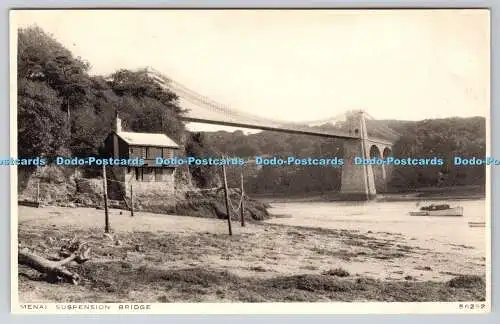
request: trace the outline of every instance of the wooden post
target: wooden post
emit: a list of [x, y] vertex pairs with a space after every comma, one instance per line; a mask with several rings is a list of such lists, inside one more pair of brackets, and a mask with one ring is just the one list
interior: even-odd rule
[[107, 182], [106, 171], [106, 167], [103, 163], [103, 187], [104, 191], [103, 195], [104, 199], [105, 219], [105, 233], [109, 233], [110, 231], [109, 220], [108, 207], [108, 203], [107, 198], [108, 200], [107, 193]]
[[190, 173], [189, 164], [186, 163], [187, 172], [188, 184], [191, 188], [192, 184], [192, 178]]
[[130, 186], [131, 202], [130, 210], [131, 212], [131, 217], [135, 216], [134, 215], [134, 203], [133, 186], [131, 182]]
[[244, 227], [245, 227], [244, 208], [244, 191], [243, 172], [243, 165], [241, 168], [240, 180], [241, 184], [241, 201], [240, 210], [241, 226]]
[[36, 203], [39, 203], [40, 199], [40, 180], [38, 180], [37, 183], [36, 199]]
[[229, 235], [233, 235], [232, 234], [231, 217], [229, 201], [229, 194], [228, 190], [226, 172], [225, 166], [223, 163], [222, 167], [223, 175], [224, 186], [225, 198], [226, 208], [228, 220], [228, 225]]

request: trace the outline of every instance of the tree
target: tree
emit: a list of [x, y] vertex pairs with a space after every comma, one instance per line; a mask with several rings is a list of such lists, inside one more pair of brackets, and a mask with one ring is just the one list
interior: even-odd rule
[[[100, 145], [109, 132], [114, 121], [115, 111], [120, 111], [125, 125], [130, 131], [164, 133], [179, 142], [183, 137], [185, 127], [178, 117], [182, 111], [178, 104], [176, 94], [161, 87], [143, 71], [134, 72], [126, 70], [120, 70], [108, 77], [88, 75], [90, 64], [79, 57], [74, 57], [71, 52], [50, 35], [37, 26], [33, 26], [18, 30], [18, 61], [19, 99], [20, 107], [18, 119], [21, 128], [20, 137], [26, 137], [20, 141], [21, 150], [37, 153], [53, 154], [55, 147], [62, 142], [75, 156], [84, 156], [96, 154]], [[43, 138], [48, 140], [36, 143], [36, 138]], [[22, 126], [34, 124], [32, 128]], [[58, 115], [57, 110], [63, 113]]]
[[19, 30], [18, 35], [18, 77], [26, 78], [30, 80], [44, 82], [58, 93], [63, 100], [61, 107], [69, 115], [71, 110], [76, 109], [85, 102], [87, 91], [90, 87], [91, 83], [87, 74], [90, 65], [86, 62], [79, 58], [75, 58], [70, 52], [50, 35], [44, 32], [41, 28], [35, 26]]
[[144, 132], [157, 132], [164, 133], [170, 137], [177, 141], [181, 141], [185, 131], [185, 127], [179, 117], [183, 111], [178, 104], [178, 98], [176, 94], [169, 90], [161, 87], [150, 77], [143, 71], [139, 71], [135, 72], [126, 70], [120, 70], [110, 76], [109, 84], [114, 93], [121, 99], [118, 105], [118, 109], [125, 114], [125, 125], [129, 127], [131, 131]]
[[[204, 133], [190, 133], [185, 146], [186, 155], [198, 158], [204, 158], [215, 157], [219, 155], [218, 152], [208, 145], [207, 144]], [[210, 188], [219, 185], [220, 181], [218, 170], [218, 168], [209, 165], [205, 166], [201, 165], [190, 166], [190, 170], [192, 178], [200, 188]]]
[[49, 87], [45, 83], [38, 81], [32, 81], [21, 77], [18, 81], [18, 154], [23, 157], [50, 156], [54, 155], [67, 144], [68, 139], [67, 122], [64, 115], [59, 109], [62, 99], [57, 96], [57, 92]]

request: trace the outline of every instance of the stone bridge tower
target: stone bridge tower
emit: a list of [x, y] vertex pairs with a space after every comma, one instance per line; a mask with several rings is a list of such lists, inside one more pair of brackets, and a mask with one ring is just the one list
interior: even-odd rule
[[364, 113], [361, 111], [356, 111], [348, 116], [347, 121], [349, 128], [349, 132], [360, 139], [350, 139], [344, 141], [344, 164], [342, 168], [341, 193], [342, 200], [370, 200], [376, 198], [376, 191], [374, 175], [372, 165], [355, 165], [353, 160], [357, 157], [368, 159], [370, 158], [370, 144], [368, 141], [368, 135]]

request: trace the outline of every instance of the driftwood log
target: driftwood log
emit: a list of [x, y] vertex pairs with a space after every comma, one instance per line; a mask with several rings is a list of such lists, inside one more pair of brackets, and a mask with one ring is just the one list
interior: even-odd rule
[[18, 263], [32, 268], [46, 275], [48, 279], [52, 280], [61, 279], [76, 285], [80, 282], [80, 277], [76, 274], [63, 267], [73, 261], [79, 264], [82, 264], [89, 260], [90, 248], [86, 247], [87, 243], [83, 243], [73, 240], [67, 245], [62, 247], [58, 255], [63, 259], [57, 260], [51, 260], [32, 253], [26, 248], [19, 250], [18, 255]]

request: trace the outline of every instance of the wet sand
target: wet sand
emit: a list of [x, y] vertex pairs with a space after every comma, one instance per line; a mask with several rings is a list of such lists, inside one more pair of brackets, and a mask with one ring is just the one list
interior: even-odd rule
[[[357, 278], [370, 278], [388, 281], [422, 282], [426, 281], [443, 282], [460, 275], [485, 275], [485, 256], [473, 247], [465, 245], [436, 245], [395, 231], [391, 228], [375, 228], [370, 225], [363, 229], [363, 222], [358, 220], [356, 229], [346, 229], [348, 222], [335, 222], [345, 226], [327, 226], [323, 228], [313, 228], [311, 222], [297, 226], [277, 224], [281, 222], [301, 223], [298, 217], [277, 219], [264, 223], [250, 223], [242, 229], [238, 222], [233, 222], [233, 237], [227, 236], [227, 221], [192, 217], [152, 214], [138, 212], [134, 218], [126, 211], [110, 210], [110, 220], [113, 233], [111, 238], [103, 235], [104, 221], [104, 211], [85, 208], [67, 208], [53, 207], [39, 208], [19, 207], [19, 246], [29, 248], [38, 254], [46, 256], [56, 253], [62, 240], [77, 236], [86, 241], [90, 241], [93, 248], [93, 257], [88, 266], [95, 266], [123, 262], [136, 269], [144, 267], [173, 271], [183, 271], [187, 269], [216, 269], [213, 271], [225, 271], [241, 278], [269, 280], [281, 276], [306, 275], [317, 275], [333, 269], [346, 270], [351, 281]], [[121, 298], [108, 293], [96, 292], [83, 287], [75, 289], [66, 285], [54, 285], [28, 279], [23, 275], [19, 280], [21, 299], [26, 301], [47, 300], [58, 300], [61, 295], [70, 300], [92, 299], [96, 301]], [[126, 299], [151, 298], [138, 291], [128, 289]], [[30, 270], [20, 268], [20, 272], [30, 276], [34, 275]], [[213, 296], [208, 292], [203, 301], [210, 300]], [[111, 273], [117, 269], [107, 269]]]

